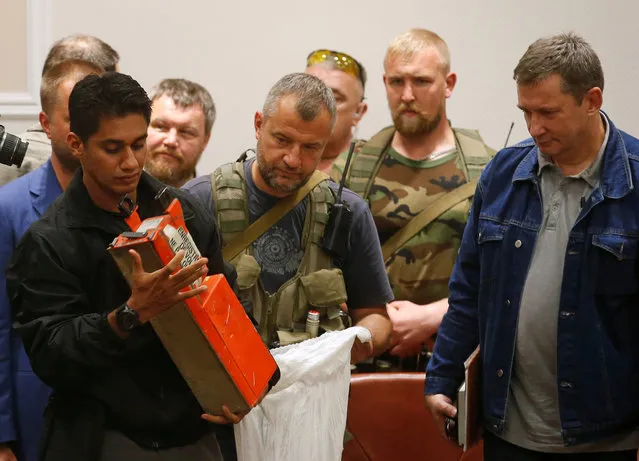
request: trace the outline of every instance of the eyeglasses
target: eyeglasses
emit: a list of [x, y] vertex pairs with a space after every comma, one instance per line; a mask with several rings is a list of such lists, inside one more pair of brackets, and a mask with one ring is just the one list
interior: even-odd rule
[[365, 72], [360, 63], [348, 54], [336, 51], [323, 49], [319, 49], [310, 53], [307, 58], [307, 67], [327, 62], [334, 64], [340, 70], [359, 79], [363, 86], [365, 86], [366, 77]]

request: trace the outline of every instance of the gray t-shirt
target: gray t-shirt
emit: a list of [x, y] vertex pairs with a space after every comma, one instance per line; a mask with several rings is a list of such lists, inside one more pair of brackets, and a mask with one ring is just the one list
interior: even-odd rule
[[[341, 196], [353, 212], [349, 236], [349, 250], [346, 258], [334, 260], [334, 264], [342, 270], [347, 290], [349, 309], [353, 309], [383, 305], [394, 298], [387, 277], [378, 237], [373, 220], [366, 202], [350, 190], [344, 189]], [[276, 292], [280, 286], [295, 275], [301, 261], [303, 253], [301, 242], [308, 198], [305, 198], [291, 211], [253, 243], [253, 254], [261, 268], [261, 279], [265, 289], [271, 293]], [[251, 167], [255, 159], [251, 158], [244, 163], [250, 220], [251, 224], [270, 209], [279, 199], [264, 192], [257, 187], [252, 178]], [[212, 195], [210, 176], [203, 176], [188, 182], [183, 188], [198, 198], [215, 213]], [[338, 187], [332, 180], [328, 185], [336, 192]]]
[[570, 447], [565, 447], [561, 432], [557, 377], [557, 339], [558, 317], [569, 313], [559, 312], [564, 263], [569, 235], [580, 213], [582, 204], [599, 184], [601, 165], [610, 130], [606, 118], [602, 115], [606, 128], [605, 138], [596, 158], [590, 166], [576, 176], [566, 176], [548, 159], [540, 153], [538, 158], [543, 210], [543, 222], [538, 234], [532, 259], [522, 294], [518, 323], [513, 369], [506, 415], [506, 429], [502, 438], [516, 445], [532, 450], [544, 452], [566, 453], [624, 450], [638, 447], [639, 433], [624, 433], [609, 439]]

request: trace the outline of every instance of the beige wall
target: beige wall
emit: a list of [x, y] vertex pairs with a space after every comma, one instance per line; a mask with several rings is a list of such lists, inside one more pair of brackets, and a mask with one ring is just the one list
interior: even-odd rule
[[0, 24], [0, 92], [27, 92], [27, 37], [26, 33], [27, 27], [26, 0], [0, 0], [0, 16], [2, 20]]
[[[596, 0], [539, 0], [532, 2], [497, 0], [455, 0], [446, 2], [426, 0], [326, 0], [310, 3], [297, 0], [246, 1], [196, 0], [109, 0], [51, 0], [51, 39], [77, 32], [90, 33], [103, 38], [120, 52], [122, 70], [134, 76], [147, 88], [163, 77], [184, 77], [198, 81], [210, 89], [218, 108], [218, 120], [213, 130], [210, 146], [201, 163], [200, 173], [209, 172], [221, 163], [235, 159], [239, 153], [254, 143], [252, 122], [254, 112], [259, 109], [270, 86], [285, 73], [302, 70], [308, 51], [321, 47], [347, 51], [363, 62], [370, 76], [367, 92], [369, 111], [361, 124], [360, 135], [368, 137], [390, 121], [382, 81], [382, 60], [387, 45], [393, 36], [413, 26], [429, 27], [447, 39], [451, 49], [453, 69], [458, 73], [458, 84], [449, 103], [449, 115], [454, 125], [480, 129], [488, 143], [496, 147], [502, 147], [511, 122], [516, 121], [510, 143], [527, 137], [523, 117], [516, 108], [516, 93], [511, 72], [528, 45], [539, 36], [572, 30], [584, 35], [599, 53], [606, 73], [605, 108], [618, 126], [639, 136], [639, 93], [635, 87], [639, 77], [639, 49], [635, 32], [639, 3], [614, 1], [604, 4]], [[0, 0], [5, 3], [27, 0]]]

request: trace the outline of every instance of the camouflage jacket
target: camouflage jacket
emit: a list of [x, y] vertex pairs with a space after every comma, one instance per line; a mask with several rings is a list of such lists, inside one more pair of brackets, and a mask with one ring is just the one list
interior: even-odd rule
[[[483, 168], [496, 152], [486, 145], [476, 130], [454, 128], [455, 148], [423, 161], [416, 161], [405, 158], [391, 148], [391, 143], [394, 133], [394, 127], [387, 127], [368, 141], [357, 140], [345, 184], [346, 186], [366, 199], [371, 209], [382, 245], [412, 219], [437, 199], [467, 182], [478, 178]], [[426, 304], [448, 297], [448, 284], [470, 207], [470, 199], [462, 202], [450, 209], [428, 224], [385, 260], [387, 271], [396, 300], [409, 300], [418, 304]], [[334, 180], [340, 180], [348, 153], [342, 153], [334, 163], [331, 175]]]

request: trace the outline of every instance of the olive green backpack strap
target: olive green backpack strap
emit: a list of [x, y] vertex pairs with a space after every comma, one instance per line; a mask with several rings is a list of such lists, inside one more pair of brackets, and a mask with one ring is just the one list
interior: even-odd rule
[[250, 245], [265, 232], [274, 225], [300, 202], [321, 182], [329, 179], [328, 175], [316, 169], [306, 184], [285, 198], [282, 199], [268, 211], [259, 218], [243, 232], [227, 243], [223, 250], [223, 255], [225, 260], [230, 261]]
[[216, 219], [219, 227], [224, 246], [244, 231], [249, 225], [249, 218], [246, 188], [244, 181], [243, 163], [228, 163], [217, 168], [211, 175], [211, 185]]
[[496, 153], [496, 151], [485, 144], [478, 131], [470, 129], [453, 128], [453, 131], [458, 150], [461, 154], [459, 157], [462, 164], [461, 166], [468, 180], [472, 181], [479, 178], [483, 169]]
[[310, 271], [316, 271], [322, 269], [326, 269], [332, 267], [332, 259], [321, 247], [326, 225], [328, 221], [330, 210], [335, 201], [335, 197], [329, 186], [329, 181], [321, 183], [311, 191], [310, 199], [311, 222], [307, 232], [302, 237], [303, 247], [305, 248], [310, 244], [309, 253], [309, 263]]
[[477, 184], [477, 180], [473, 180], [449, 192], [442, 195], [436, 199], [428, 206], [408, 222], [405, 226], [390, 237], [382, 246], [382, 253], [384, 261], [387, 262], [390, 257], [409, 240], [440, 216], [447, 211], [463, 201], [473, 197]]
[[366, 199], [374, 179], [378, 172], [385, 154], [391, 143], [395, 132], [394, 126], [390, 126], [383, 129], [375, 135], [359, 149], [354, 152], [350, 167], [345, 182], [346, 186], [354, 192]]

